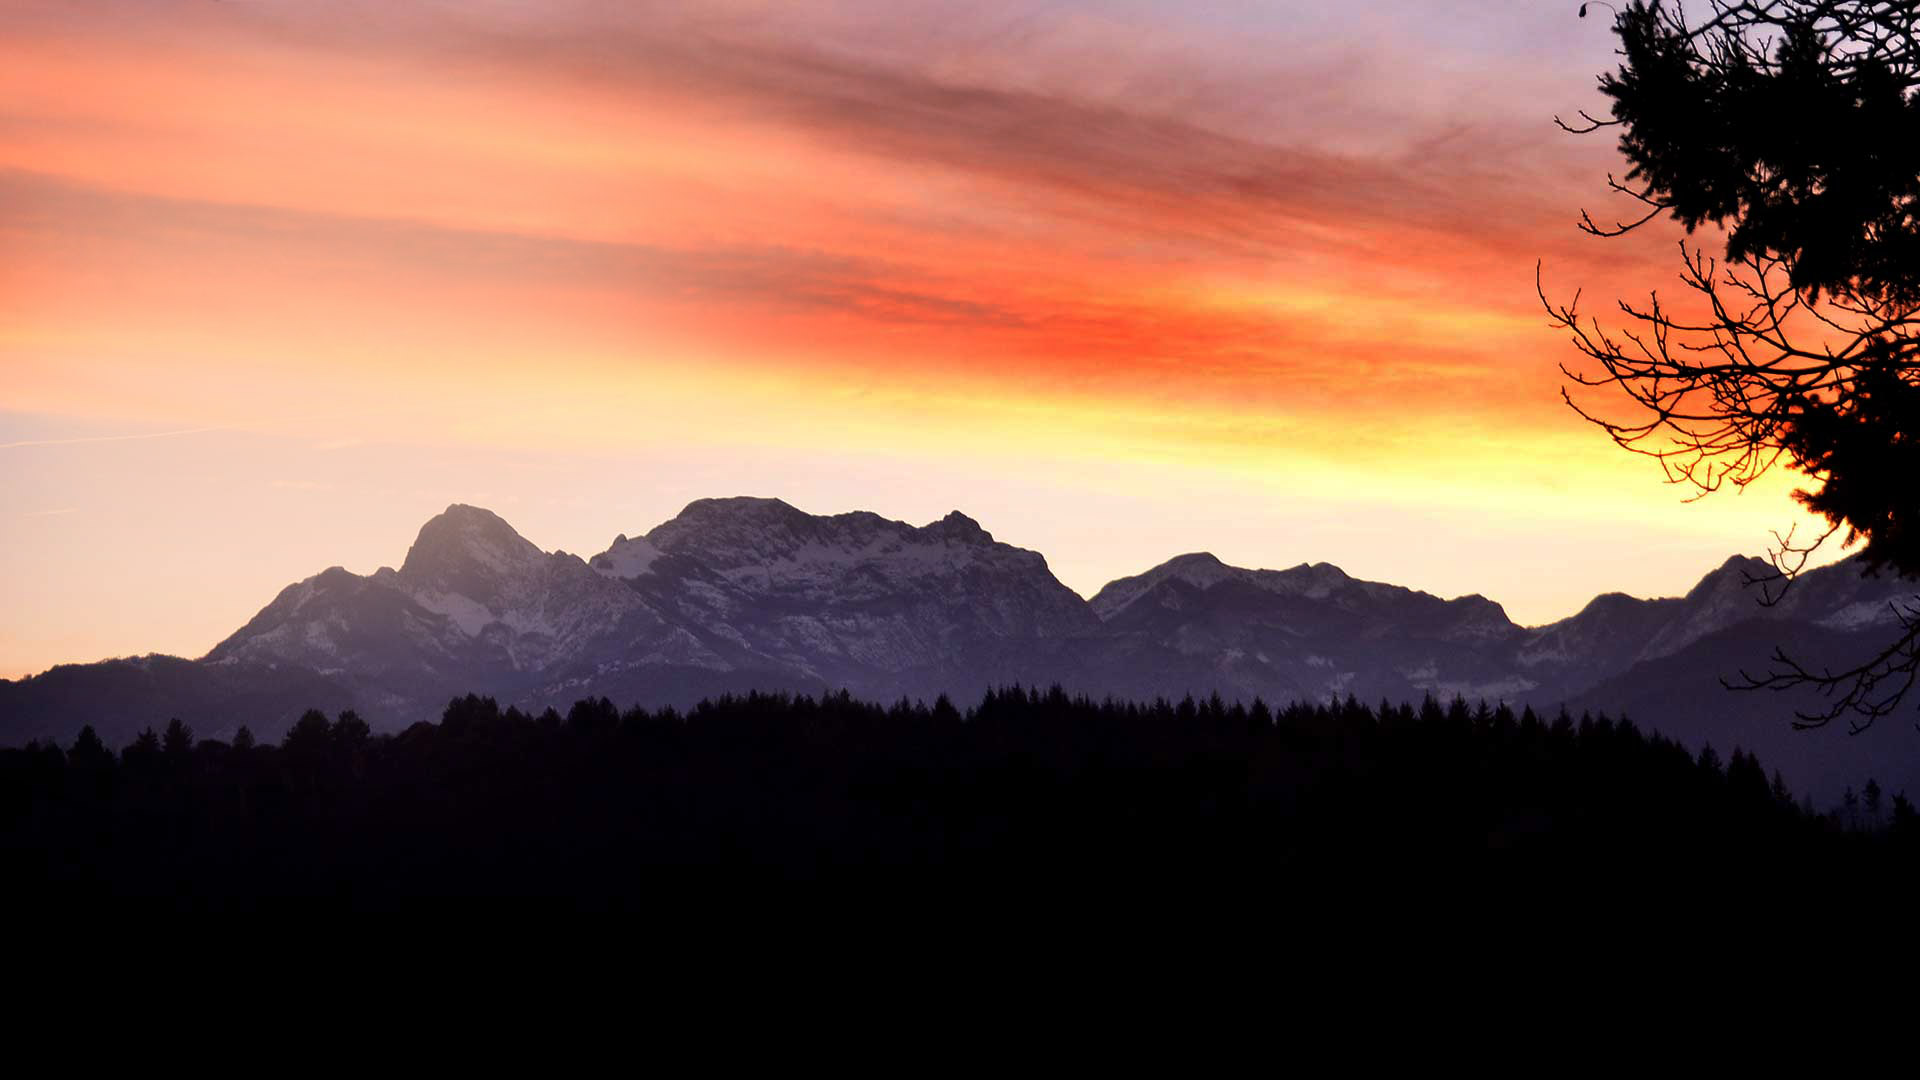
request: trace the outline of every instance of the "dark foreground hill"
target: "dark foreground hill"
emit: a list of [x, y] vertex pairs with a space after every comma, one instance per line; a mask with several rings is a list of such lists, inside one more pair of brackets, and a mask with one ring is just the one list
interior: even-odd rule
[[1829, 874], [1855, 883], [1913, 861], [1920, 835], [1908, 801], [1883, 792], [1840, 817], [1813, 815], [1745, 751], [1701, 755], [1624, 722], [1467, 705], [1245, 707], [1218, 700], [1117, 704], [1018, 690], [989, 693], [976, 708], [759, 695], [703, 703], [690, 711], [618, 709], [602, 699], [534, 717], [472, 695], [450, 703], [441, 722], [376, 736], [356, 717], [308, 713], [278, 746], [200, 740], [178, 727], [112, 754], [87, 734], [68, 752], [42, 745], [0, 752], [0, 843], [14, 903], [131, 897], [180, 906], [246, 907], [291, 897], [372, 910], [449, 897], [517, 897], [619, 907], [716, 890], [734, 897], [772, 897], [763, 886], [925, 886], [943, 894], [1028, 899], [1055, 889], [1129, 903], [1280, 899], [1361, 884], [1416, 898], [1449, 882], [1608, 882], [1664, 891], [1681, 881]]
[[1819, 707], [1819, 698], [1726, 692], [1720, 679], [1764, 666], [1776, 644], [1837, 667], [1871, 654], [1898, 627], [1898, 604], [1915, 600], [1916, 583], [1864, 576], [1854, 560], [1807, 573], [1778, 605], [1762, 606], [1748, 582], [1765, 564], [1735, 557], [1707, 574], [1686, 596], [1649, 600], [1608, 593], [1556, 624], [1523, 628], [1482, 595], [1448, 598], [1352, 577], [1326, 562], [1268, 571], [1232, 567], [1207, 554], [1182, 555], [1082, 599], [1055, 579], [1041, 554], [1004, 543], [959, 512], [920, 527], [866, 513], [811, 515], [772, 498], [699, 499], [671, 520], [587, 558], [542, 550], [488, 510], [456, 505], [425, 523], [400, 566], [362, 575], [335, 567], [291, 585], [201, 660], [156, 657], [67, 666], [0, 686], [0, 746], [46, 737], [65, 745], [88, 723], [115, 746], [176, 716], [211, 737], [230, 738], [242, 722], [263, 738], [279, 738], [306, 707], [356, 710], [378, 732], [437, 717], [448, 696], [476, 691], [531, 712], [589, 697], [681, 708], [724, 693], [848, 691], [869, 699], [976, 697], [991, 685], [1062, 685], [1072, 693], [1140, 699], [1219, 694], [1228, 701], [1418, 700], [1425, 695], [1624, 713], [1691, 746], [1742, 744], [1757, 751], [1825, 806], [1868, 771], [1920, 792], [1920, 735], [1896, 716], [1862, 737], [1793, 731], [1792, 711]]

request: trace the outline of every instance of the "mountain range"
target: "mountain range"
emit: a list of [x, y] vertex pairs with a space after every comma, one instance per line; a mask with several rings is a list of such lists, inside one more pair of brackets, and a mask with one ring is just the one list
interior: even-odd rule
[[948, 694], [965, 703], [993, 684], [1057, 684], [1099, 697], [1220, 695], [1280, 702], [1352, 694], [1368, 701], [1464, 697], [1551, 709], [1608, 710], [1692, 743], [1752, 749], [1799, 789], [1825, 800], [1873, 775], [1889, 790], [1920, 793], [1920, 733], [1898, 718], [1854, 738], [1837, 729], [1795, 733], [1786, 721], [1805, 698], [1724, 690], [1720, 677], [1762, 668], [1776, 644], [1818, 663], [1866, 655], [1897, 624], [1894, 604], [1914, 597], [1914, 584], [1864, 575], [1855, 559], [1806, 572], [1777, 604], [1762, 607], [1748, 581], [1768, 564], [1737, 556], [1710, 572], [1684, 597], [1655, 599], [1602, 594], [1575, 615], [1542, 627], [1521, 627], [1483, 595], [1446, 599], [1394, 585], [1357, 580], [1327, 562], [1276, 570], [1234, 568], [1205, 553], [1182, 555], [1084, 599], [1054, 578], [1041, 554], [1002, 543], [959, 511], [920, 528], [865, 512], [818, 517], [771, 498], [701, 499], [641, 537], [620, 536], [593, 557], [541, 550], [488, 510], [456, 504], [424, 524], [400, 567], [358, 576], [337, 566], [291, 586], [200, 660], [153, 656], [67, 666], [0, 685], [0, 744], [47, 736], [64, 742], [89, 722], [114, 746], [176, 715], [210, 738], [229, 735], [243, 722], [262, 738], [276, 738], [304, 708], [356, 709], [379, 730], [436, 718], [450, 696], [476, 691], [532, 710], [602, 695], [622, 704], [681, 704], [732, 690], [847, 691], [877, 701]]

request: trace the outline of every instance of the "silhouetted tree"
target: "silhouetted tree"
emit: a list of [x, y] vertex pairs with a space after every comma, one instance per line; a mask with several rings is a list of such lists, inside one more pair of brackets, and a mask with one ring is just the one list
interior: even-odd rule
[[348, 709], [339, 714], [331, 730], [333, 742], [344, 751], [350, 753], [357, 752], [365, 746], [371, 735], [370, 727], [354, 710]]
[[1728, 763], [1726, 774], [1731, 796], [1750, 805], [1764, 805], [1772, 800], [1768, 779], [1757, 758], [1736, 747]]
[[318, 709], [308, 709], [289, 730], [281, 742], [282, 750], [288, 755], [296, 758], [317, 759], [325, 757], [332, 742], [331, 734], [332, 726], [325, 714]]
[[141, 731], [132, 743], [122, 751], [122, 763], [142, 768], [150, 767], [158, 762], [162, 753], [159, 735], [149, 726]]
[[[1783, 461], [1810, 479], [1801, 501], [1828, 521], [1828, 530], [1808, 542], [1781, 536], [1761, 600], [1775, 602], [1822, 544], [1844, 530], [1843, 546], [1861, 542], [1868, 567], [1920, 578], [1920, 399], [1920, 73], [1920, 5], [1859, 0], [1712, 0], [1687, 6], [1635, 1], [1618, 10], [1613, 27], [1624, 63], [1599, 81], [1612, 115], [1562, 125], [1579, 133], [1617, 128], [1629, 170], [1609, 186], [1636, 204], [1630, 220], [1609, 225], [1583, 214], [1582, 227], [1596, 236], [1619, 236], [1666, 214], [1692, 232], [1704, 225], [1725, 235], [1722, 256], [1683, 240], [1681, 276], [1694, 302], [1677, 308], [1659, 299], [1619, 305], [1617, 327], [1582, 315], [1577, 302], [1541, 301], [1587, 361], [1563, 370], [1575, 388], [1607, 387], [1619, 392], [1612, 400], [1565, 394], [1569, 404], [1626, 449], [1657, 458], [1669, 480], [1707, 492], [1747, 485]], [[1846, 669], [1809, 668], [1777, 650], [1767, 671], [1734, 682], [1745, 688], [1809, 686], [1828, 692], [1830, 705], [1796, 716], [1800, 727], [1821, 726], [1845, 715], [1856, 733], [1896, 708], [1920, 673], [1920, 596], [1896, 609], [1901, 625], [1881, 651]]]
[[1709, 741], [1704, 744], [1696, 759], [1696, 764], [1702, 773], [1718, 780], [1724, 775], [1722, 760]]
[[[1891, 819], [1888, 832], [1891, 837], [1905, 845], [1920, 843], [1920, 815], [1917, 815], [1913, 804], [1903, 792], [1893, 797]], [[1912, 846], [1906, 846], [1905, 850], [1913, 850]]]
[[584, 699], [575, 703], [567, 715], [566, 725], [580, 733], [601, 733], [613, 731], [620, 723], [620, 710], [606, 697], [595, 699]]
[[468, 694], [462, 697], [452, 699], [442, 714], [441, 727], [450, 734], [459, 735], [483, 731], [495, 726], [500, 718], [500, 712], [497, 702], [492, 698]]
[[1793, 807], [1793, 796], [1780, 771], [1776, 769], [1772, 776], [1770, 787], [1770, 793], [1775, 802], [1782, 807]]
[[170, 720], [165, 729], [161, 742], [162, 752], [170, 762], [181, 763], [190, 757], [194, 744], [193, 730], [176, 717]]
[[108, 768], [113, 764], [113, 755], [90, 724], [81, 728], [68, 754], [69, 763], [77, 768], [96, 771]]

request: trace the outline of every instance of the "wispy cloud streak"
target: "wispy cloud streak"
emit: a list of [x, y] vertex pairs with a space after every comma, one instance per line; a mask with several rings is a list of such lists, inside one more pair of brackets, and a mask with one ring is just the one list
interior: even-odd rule
[[192, 428], [167, 431], [49, 439], [23, 440], [0, 443], [0, 450], [137, 441], [172, 438], [216, 432], [237, 430], [257, 426], [236, 424]]

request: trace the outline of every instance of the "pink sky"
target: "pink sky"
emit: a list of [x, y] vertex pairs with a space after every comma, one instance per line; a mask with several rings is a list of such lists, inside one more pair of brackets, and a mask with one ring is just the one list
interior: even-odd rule
[[1599, 105], [1592, 81], [1611, 58], [1605, 26], [1557, 3], [1278, 4], [542, 3], [47, 2], [24, 0], [0, 19], [0, 519], [0, 675], [149, 650], [197, 656], [291, 582], [336, 563], [361, 571], [399, 563], [418, 524], [454, 500], [491, 506], [541, 546], [591, 553], [705, 495], [774, 494], [815, 513], [867, 509], [921, 523], [960, 507], [1001, 538], [1044, 551], [1061, 580], [1083, 592], [1191, 549], [1254, 567], [1332, 560], [1354, 574], [1450, 595], [1483, 591], [1524, 623], [1568, 615], [1598, 591], [1675, 594], [1733, 551], [1755, 552], [1796, 519], [1788, 479], [1692, 505], [1560, 405], [1558, 363], [1572, 358], [1532, 297], [1536, 259], [1553, 289], [1605, 298], [1674, 285], [1673, 232], [1602, 243], [1573, 230], [1581, 206], [1603, 211], [1610, 144], [1560, 134], [1551, 116]]

